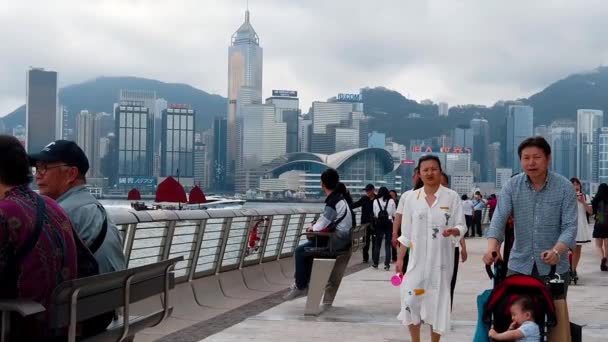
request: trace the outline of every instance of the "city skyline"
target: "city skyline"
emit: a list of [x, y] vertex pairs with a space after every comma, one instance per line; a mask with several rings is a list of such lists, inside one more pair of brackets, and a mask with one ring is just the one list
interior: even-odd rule
[[[445, 101], [452, 105], [468, 103], [491, 104], [498, 100], [528, 96], [549, 83], [572, 73], [591, 69], [605, 62], [608, 51], [600, 42], [603, 38], [597, 29], [608, 12], [608, 5], [594, 1], [592, 14], [581, 4], [565, 2], [553, 7], [539, 6], [540, 2], [523, 5], [474, 3], [440, 4], [434, 1], [416, 2], [389, 2], [381, 8], [369, 8], [372, 3], [328, 2], [312, 1], [305, 7], [296, 2], [251, 2], [250, 9], [256, 20], [256, 29], [263, 38], [266, 51], [264, 96], [272, 89], [299, 89], [303, 109], [315, 100], [322, 100], [340, 91], [353, 92], [364, 86], [384, 85], [419, 101], [428, 97], [436, 102]], [[235, 25], [241, 22], [245, 7], [244, 1], [214, 3], [185, 1], [141, 3], [112, 1], [96, 4], [62, 1], [51, 4], [23, 2], [10, 4], [8, 10], [0, 12], [0, 25], [6, 50], [11, 52], [0, 64], [6, 82], [0, 87], [0, 116], [9, 113], [24, 102], [22, 71], [30, 65], [41, 66], [60, 72], [59, 87], [74, 84], [103, 75], [131, 75], [187, 84], [225, 96], [226, 45]], [[497, 19], [509, 17], [519, 23], [507, 32], [487, 23]], [[436, 25], [453, 17], [467, 18], [467, 26]], [[170, 17], [180, 17], [174, 30], [157, 24]], [[35, 27], [21, 30], [18, 41], [8, 34], [15, 27]], [[531, 31], [543, 36], [543, 46], [538, 46], [538, 40], [527, 38]], [[74, 35], [65, 47], [59, 39], [67, 31]], [[548, 66], [544, 61], [557, 54], [561, 58]], [[33, 42], [28, 49], [22, 49], [23, 39]], [[358, 25], [362, 18], [374, 25]], [[511, 46], [517, 46], [517, 54], [509, 53]], [[562, 38], [566, 31], [569, 38], [564, 45]], [[13, 15], [27, 10], [28, 16]]]

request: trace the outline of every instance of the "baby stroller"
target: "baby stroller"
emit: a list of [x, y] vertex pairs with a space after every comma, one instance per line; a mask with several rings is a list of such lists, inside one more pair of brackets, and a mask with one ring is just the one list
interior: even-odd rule
[[[507, 277], [496, 285], [492, 291], [484, 309], [483, 318], [484, 322], [493, 326], [498, 333], [508, 330], [509, 326], [512, 322], [510, 310], [511, 304], [518, 298], [522, 296], [527, 296], [531, 298], [534, 303], [535, 320], [539, 327], [543, 342], [546, 335], [546, 328], [556, 325], [556, 313], [553, 300], [552, 295], [546, 284], [540, 280], [531, 276], [525, 275], [514, 275]], [[553, 266], [549, 277], [552, 278], [555, 274], [555, 266]], [[487, 266], [488, 274], [493, 274], [489, 266]]]

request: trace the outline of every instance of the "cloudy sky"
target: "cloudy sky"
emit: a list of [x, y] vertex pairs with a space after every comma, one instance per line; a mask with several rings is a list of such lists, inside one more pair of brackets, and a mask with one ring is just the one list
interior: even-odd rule
[[[249, 0], [252, 23], [260, 37], [264, 53], [264, 95], [269, 96], [271, 89], [294, 89], [299, 91], [304, 111], [315, 100], [333, 96], [339, 92], [354, 92], [365, 86], [386, 86], [417, 100], [448, 101], [450, 105], [470, 103], [491, 104], [498, 100], [528, 96], [548, 84], [572, 73], [589, 70], [608, 62], [608, 41], [605, 30], [608, 13], [608, 2], [600, 0], [513, 0], [507, 1], [443, 0]], [[0, 115], [7, 114], [25, 101], [25, 73], [29, 66], [43, 67], [60, 72], [60, 87], [101, 76], [140, 76], [168, 82], [186, 83], [209, 92], [225, 96], [227, 87], [227, 49], [232, 34], [243, 22], [246, 0], [7, 0], [0, 7]]]

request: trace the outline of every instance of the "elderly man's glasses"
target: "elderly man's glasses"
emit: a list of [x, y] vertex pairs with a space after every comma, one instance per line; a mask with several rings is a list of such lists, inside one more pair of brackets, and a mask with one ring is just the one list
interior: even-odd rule
[[65, 166], [70, 166], [66, 164], [58, 164], [56, 165], [51, 166], [45, 165], [39, 165], [35, 167], [36, 173], [37, 174], [43, 175], [47, 173], [48, 170], [57, 168]]

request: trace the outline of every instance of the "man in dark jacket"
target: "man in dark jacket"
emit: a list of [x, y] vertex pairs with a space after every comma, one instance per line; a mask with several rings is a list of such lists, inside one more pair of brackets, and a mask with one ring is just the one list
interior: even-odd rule
[[375, 237], [372, 226], [374, 214], [373, 213], [373, 202], [376, 196], [374, 184], [368, 184], [365, 188], [366, 195], [361, 197], [358, 201], [353, 204], [353, 209], [360, 207], [362, 212], [361, 217], [361, 224], [369, 223], [369, 224], [366, 230], [365, 244], [362, 251], [363, 255], [363, 263], [368, 263], [369, 257], [369, 253], [370, 241], [372, 248], [372, 255], [375, 244]]

